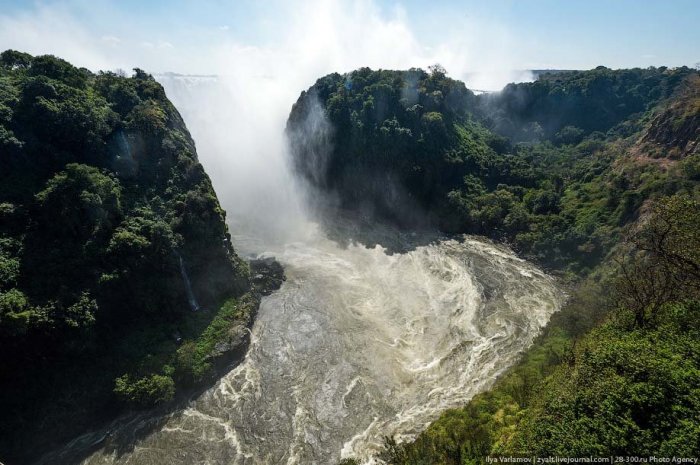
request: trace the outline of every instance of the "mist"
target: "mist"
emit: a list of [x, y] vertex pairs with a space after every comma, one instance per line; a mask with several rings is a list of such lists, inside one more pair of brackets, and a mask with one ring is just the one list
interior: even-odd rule
[[[37, 4], [33, 10], [18, 14], [0, 14], [0, 42], [7, 48], [14, 48], [36, 54], [51, 53], [94, 71], [141, 68], [155, 75], [183, 117], [195, 141], [199, 158], [211, 178], [221, 203], [227, 212], [232, 233], [250, 231], [282, 243], [306, 234], [308, 226], [301, 191], [290, 172], [284, 130], [287, 117], [300, 92], [309, 88], [317, 79], [331, 72], [348, 72], [363, 66], [396, 70], [442, 63], [453, 78], [465, 80], [469, 88], [497, 90], [510, 81], [532, 79], [527, 73], [508, 71], [519, 67], [511, 47], [516, 41], [505, 28], [473, 18], [452, 16], [436, 8], [431, 18], [425, 18], [419, 23], [411, 22], [402, 6], [380, 7], [374, 0], [313, 0], [301, 3], [274, 2], [270, 7], [255, 7], [251, 12], [249, 31], [232, 31], [228, 24], [236, 19], [223, 13], [218, 26], [205, 26], [194, 22], [173, 36], [151, 31], [150, 25], [106, 0], [95, 6], [77, 2]], [[426, 29], [443, 31], [436, 42]], [[162, 21], [175, 21], [165, 16]]]
[[[507, 58], [498, 53], [485, 52], [483, 63], [467, 63], [465, 59], [474, 60], [474, 54], [465, 53], [464, 58], [447, 51], [461, 48], [447, 43], [434, 47], [423, 45], [411, 29], [400, 8], [387, 17], [371, 2], [360, 1], [349, 4], [331, 1], [310, 3], [289, 13], [289, 21], [275, 43], [262, 47], [223, 42], [208, 51], [217, 73], [209, 77], [157, 74], [156, 78], [164, 85], [167, 94], [181, 113], [196, 143], [200, 159], [212, 179], [216, 191], [228, 215], [233, 234], [245, 230], [265, 236], [266, 242], [284, 243], [304, 237], [309, 227], [305, 205], [319, 201], [305, 191], [291, 173], [284, 129], [290, 110], [302, 91], [308, 89], [317, 79], [331, 72], [347, 72], [363, 66], [388, 69], [424, 68], [438, 62], [455, 71], [451, 76], [474, 82], [475, 88], [491, 90], [513, 80], [530, 80], [531, 76], [521, 71], [507, 71]], [[479, 73], [469, 73], [468, 69], [480, 69]], [[493, 42], [502, 45], [502, 40]]]
[[[264, 42], [252, 37], [233, 39], [226, 24], [232, 19], [222, 15], [220, 26], [208, 29], [192, 26], [180, 33], [189, 37], [186, 41], [148, 33], [148, 25], [129, 17], [109, 2], [77, 11], [61, 4], [38, 4], [33, 12], [14, 16], [0, 16], [0, 44], [34, 54], [51, 53], [94, 71], [141, 68], [155, 75], [183, 117], [196, 143], [198, 154], [228, 215], [233, 234], [245, 229], [283, 242], [303, 234], [307, 227], [299, 186], [290, 174], [284, 131], [286, 120], [301, 91], [308, 89], [318, 78], [332, 72], [348, 72], [361, 67], [400, 69], [442, 64], [453, 78], [465, 80], [468, 87], [487, 90], [499, 89], [511, 80], [531, 80], [530, 74], [510, 70], [518, 68], [512, 45], [517, 42], [504, 28], [465, 17], [455, 19], [438, 13], [419, 24], [411, 23], [400, 5], [382, 9], [372, 0], [345, 2], [338, 0], [314, 0], [298, 4], [276, 3], [269, 11], [261, 7], [250, 20], [253, 30], [264, 35]], [[83, 25], [86, 16], [96, 25], [109, 24], [98, 36]], [[428, 40], [427, 28], [442, 28], [440, 41]]]
[[[278, 21], [262, 28], [275, 28], [264, 45], [212, 35], [205, 45], [183, 44], [157, 38], [146, 41], [128, 28], [90, 42], [89, 35], [69, 13], [43, 6], [35, 16], [21, 17], [21, 26], [0, 16], [0, 41], [34, 54], [52, 53], [93, 70], [141, 68], [153, 74], [184, 119], [196, 145], [198, 155], [226, 212], [236, 252], [245, 257], [274, 256], [284, 267], [287, 280], [280, 290], [262, 301], [251, 331], [251, 344], [243, 362], [176, 414], [157, 419], [158, 427], [142, 438], [132, 437], [128, 423], [118, 435], [137, 441], [127, 454], [115, 456], [106, 448], [93, 451], [83, 463], [174, 463], [187, 454], [186, 462], [225, 461], [232, 463], [331, 463], [341, 457], [355, 456], [370, 464], [385, 434], [411, 438], [444, 409], [460, 405], [489, 384], [501, 370], [510, 365], [561, 305], [562, 296], [551, 278], [505, 250], [477, 240], [457, 241], [409, 239], [416, 243], [403, 253], [389, 253], [388, 245], [337, 244], [318, 227], [308, 207], [333, 201], [305, 188], [292, 171], [285, 126], [294, 102], [319, 78], [333, 72], [346, 73], [360, 67], [402, 69], [442, 64], [454, 79], [476, 78], [468, 72], [479, 69], [477, 86], [491, 90], [523, 75], [502, 71], [515, 67], [507, 55], [508, 36], [497, 39], [474, 26], [437, 44], [424, 43], [400, 7], [387, 12], [368, 0], [351, 2], [313, 1], [299, 7], [281, 6]], [[323, 164], [331, 130], [319, 103], [309, 120], [316, 145], [312, 163]], [[13, 45], [11, 34], [14, 26], [39, 31], [45, 28], [62, 37], [55, 45], [26, 34], [22, 44]], [[194, 296], [188, 295], [192, 311], [199, 308]], [[80, 440], [66, 447], [80, 447]]]

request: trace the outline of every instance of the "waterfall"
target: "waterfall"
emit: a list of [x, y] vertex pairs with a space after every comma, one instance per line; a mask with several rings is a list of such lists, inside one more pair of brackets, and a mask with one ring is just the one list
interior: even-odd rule
[[180, 253], [176, 251], [175, 253], [179, 259], [179, 263], [181, 275], [184, 283], [189, 305], [193, 312], [201, 309], [195, 297], [192, 289], [190, 280], [185, 267], [184, 260]]
[[131, 147], [124, 133], [122, 130], [118, 131], [118, 141], [121, 151], [125, 153], [127, 158], [131, 161], [133, 159], [131, 151]]
[[[276, 103], [265, 104], [264, 97], [284, 101], [274, 89], [278, 82], [257, 79], [271, 87], [256, 93], [230, 95], [208, 80], [200, 85], [169, 79], [163, 84], [185, 117], [216, 188], [234, 222], [232, 242], [241, 256], [275, 256], [284, 267], [287, 278], [281, 289], [262, 299], [252, 330], [250, 347], [243, 362], [175, 413], [152, 412], [150, 417], [113, 429], [114, 442], [84, 452], [83, 465], [198, 463], [316, 465], [336, 463], [342, 457], [355, 456], [367, 464], [381, 447], [383, 435], [412, 438], [446, 409], [463, 406], [474, 395], [489, 388], [499, 374], [515, 363], [565, 299], [555, 280], [504, 247], [473, 237], [449, 239], [436, 234], [407, 234], [373, 223], [364, 232], [354, 220], [321, 227], [306, 219], [290, 174], [286, 173], [283, 143], [269, 134], [281, 133], [288, 106], [280, 122], [274, 118]], [[330, 240], [327, 228], [338, 238], [382, 238], [383, 246]], [[197, 309], [182, 257], [177, 254], [191, 307]], [[240, 107], [262, 112], [252, 116]]]

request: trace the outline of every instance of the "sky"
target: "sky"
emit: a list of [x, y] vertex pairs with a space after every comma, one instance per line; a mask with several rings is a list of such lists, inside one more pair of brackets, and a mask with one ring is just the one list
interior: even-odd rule
[[[441, 64], [452, 78], [464, 80], [469, 88], [477, 90], [499, 90], [508, 82], [533, 80], [529, 69], [588, 69], [602, 64], [611, 68], [694, 65], [700, 61], [700, 0], [492, 0], [488, 1], [348, 0], [56, 0], [18, 1], [0, 0], [0, 51], [11, 48], [34, 54], [53, 54], [93, 71], [141, 68], [155, 75], [182, 115], [196, 143], [197, 153], [231, 219], [239, 218], [233, 232], [248, 224], [254, 231], [281, 238], [305, 230], [299, 188], [289, 170], [284, 128], [292, 104], [320, 77], [332, 72], [346, 72], [361, 67], [403, 69]], [[216, 75], [216, 78], [174, 77], [163, 72], [197, 75]]]
[[309, 65], [320, 72], [347, 71], [360, 66], [385, 68], [419, 66], [441, 63], [454, 78], [464, 78], [478, 72], [487, 77], [471, 87], [492, 87], [520, 78], [512, 71], [531, 69], [588, 69], [602, 64], [611, 68], [694, 65], [700, 61], [700, 0], [597, 0], [575, 1], [553, 0], [497, 0], [485, 1], [353, 0], [265, 1], [243, 0], [106, 0], [20, 1], [0, 0], [0, 49], [14, 48], [34, 54], [51, 53], [93, 70], [141, 67], [153, 73], [169, 71], [188, 74], [218, 74], [236, 68], [232, 60], [241, 59], [241, 66], [257, 66], [260, 75], [281, 70], [268, 61], [282, 61], [286, 66]]

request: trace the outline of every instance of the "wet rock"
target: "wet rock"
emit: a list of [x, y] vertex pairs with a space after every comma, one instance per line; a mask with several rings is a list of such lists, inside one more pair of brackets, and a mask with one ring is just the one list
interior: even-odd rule
[[286, 279], [282, 265], [272, 257], [266, 257], [258, 259], [251, 260], [250, 265], [252, 277], [252, 284], [255, 291], [260, 295], [265, 296], [280, 288], [281, 285]]
[[247, 327], [243, 324], [237, 324], [228, 329], [227, 336], [224, 340], [217, 342], [210, 356], [213, 358], [218, 358], [224, 356], [229, 353], [243, 349], [248, 344], [248, 332]]

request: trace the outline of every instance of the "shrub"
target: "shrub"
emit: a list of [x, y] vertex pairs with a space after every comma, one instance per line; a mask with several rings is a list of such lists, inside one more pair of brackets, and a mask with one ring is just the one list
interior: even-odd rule
[[173, 380], [170, 376], [154, 374], [136, 379], [129, 375], [125, 374], [115, 380], [114, 392], [119, 399], [134, 406], [143, 407], [148, 407], [172, 400], [175, 393], [175, 385]]

